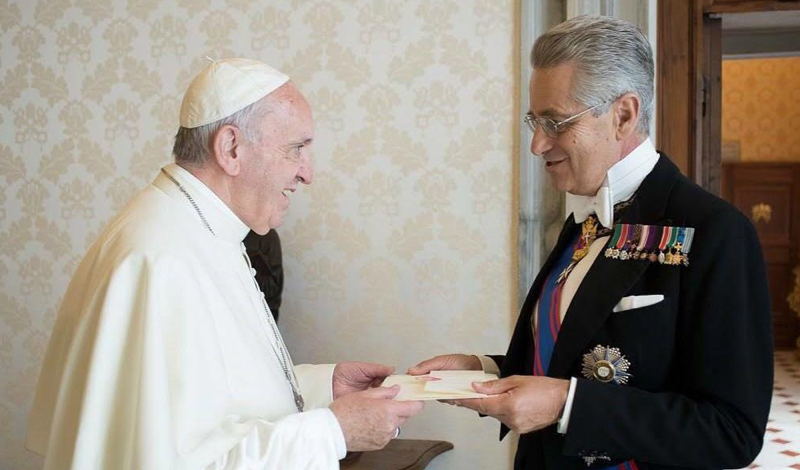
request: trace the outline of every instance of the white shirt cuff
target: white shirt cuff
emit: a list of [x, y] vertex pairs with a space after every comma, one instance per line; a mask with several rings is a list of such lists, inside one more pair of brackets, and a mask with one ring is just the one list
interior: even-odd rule
[[307, 364], [299, 364], [294, 367], [300, 390], [305, 402], [304, 411], [308, 411], [319, 408], [326, 407], [332, 402], [333, 398], [332, 386], [334, 373], [336, 364], [319, 364], [315, 365]]
[[574, 398], [576, 388], [577, 384], [577, 380], [574, 376], [570, 380], [570, 384], [568, 393], [563, 412], [561, 417], [558, 422], [557, 429], [558, 434], [566, 434], [567, 432], [571, 410]]
[[496, 362], [491, 358], [487, 356], [476, 356], [480, 361], [482, 366], [483, 372], [491, 374], [500, 375], [500, 371], [498, 366]]

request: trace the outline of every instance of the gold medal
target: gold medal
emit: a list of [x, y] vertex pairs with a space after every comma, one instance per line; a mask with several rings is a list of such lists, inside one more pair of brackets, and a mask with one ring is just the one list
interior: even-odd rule
[[588, 253], [590, 245], [592, 244], [597, 237], [597, 225], [596, 216], [592, 214], [584, 221], [581, 227], [580, 243], [573, 253], [570, 263], [560, 274], [557, 280], [557, 284], [565, 281], [574, 268]]
[[598, 381], [605, 383], [609, 382], [614, 379], [615, 374], [615, 370], [614, 366], [611, 362], [604, 360], [600, 360], [594, 364], [592, 372], [593, 378]]

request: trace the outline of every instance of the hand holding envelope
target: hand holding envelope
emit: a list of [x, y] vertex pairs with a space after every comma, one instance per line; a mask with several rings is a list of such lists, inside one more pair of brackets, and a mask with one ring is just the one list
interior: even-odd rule
[[[569, 389], [570, 381], [568, 380], [537, 376], [512, 376], [498, 379], [492, 374], [487, 374], [481, 370], [482, 361], [476, 356], [461, 354], [448, 354], [427, 359], [408, 369], [409, 373], [414, 374], [418, 377], [446, 373], [458, 373], [453, 376], [465, 381], [460, 384], [460, 392], [474, 393], [477, 397], [461, 397], [434, 398], [447, 400], [451, 404], [472, 409], [480, 414], [494, 417], [513, 430], [521, 434], [544, 428], [557, 422], [564, 408]], [[436, 385], [428, 392], [423, 384], [420, 392], [435, 393]], [[472, 382], [477, 382], [473, 387]]]
[[483, 398], [490, 395], [477, 392], [472, 387], [472, 382], [481, 382], [498, 379], [496, 375], [473, 370], [438, 370], [425, 375], [392, 375], [386, 378], [383, 384], [384, 387], [390, 387], [394, 385], [400, 385], [400, 391], [394, 400], [405, 401], [444, 400], [478, 398]]

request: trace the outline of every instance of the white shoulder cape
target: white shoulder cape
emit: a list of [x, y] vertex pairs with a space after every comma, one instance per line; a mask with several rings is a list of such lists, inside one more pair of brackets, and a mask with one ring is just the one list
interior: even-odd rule
[[45, 456], [45, 469], [99, 470], [104, 469], [336, 469], [346, 450], [341, 428], [329, 408], [333, 365], [295, 367], [306, 404], [305, 412], [298, 413], [287, 380], [273, 350], [277, 345], [240, 244], [248, 229], [204, 185], [174, 164], [166, 169], [190, 192], [216, 233], [212, 236], [178, 188], [162, 174], [129, 203], [92, 246], [75, 273], [64, 298], [47, 349], [31, 414], [27, 448]]

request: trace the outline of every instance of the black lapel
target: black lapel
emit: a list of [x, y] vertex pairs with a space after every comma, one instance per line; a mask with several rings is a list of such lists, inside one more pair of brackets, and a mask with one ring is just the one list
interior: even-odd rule
[[[596, 345], [588, 344], [608, 318], [614, 306], [631, 288], [649, 265], [649, 261], [612, 259], [604, 257], [605, 245], [582, 281], [567, 311], [556, 342], [547, 374], [554, 377], [565, 377], [574, 361], [588, 349]], [[653, 170], [643, 181], [630, 206], [621, 214], [620, 223], [658, 225], [668, 225], [669, 221], [664, 218], [665, 209], [672, 187], [679, 176], [679, 171], [663, 153]]]

